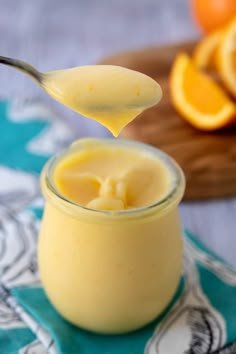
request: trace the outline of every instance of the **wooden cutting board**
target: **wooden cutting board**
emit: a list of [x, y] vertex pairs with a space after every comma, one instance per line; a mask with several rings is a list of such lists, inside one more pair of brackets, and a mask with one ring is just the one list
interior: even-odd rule
[[169, 93], [168, 77], [173, 60], [176, 54], [180, 51], [186, 51], [190, 54], [194, 46], [194, 42], [155, 48], [156, 47], [123, 53], [106, 58], [100, 64], [110, 64], [119, 65], [142, 72], [156, 79], [160, 84], [163, 90], [163, 98], [159, 105], [144, 112], [124, 129], [121, 136], [125, 138], [141, 141], [150, 144], [159, 148], [166, 152], [178, 162], [184, 171], [187, 184], [184, 198], [190, 200], [217, 198], [236, 195], [236, 128], [232, 128], [223, 131], [207, 133], [199, 131], [192, 127], [182, 119], [172, 106]]

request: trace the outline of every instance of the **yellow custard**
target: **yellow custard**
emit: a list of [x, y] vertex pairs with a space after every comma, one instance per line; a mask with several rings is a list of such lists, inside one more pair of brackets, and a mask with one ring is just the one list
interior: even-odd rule
[[60, 313], [71, 322], [86, 329], [101, 333], [124, 333], [139, 328], [153, 320], [167, 306], [174, 294], [178, 285], [182, 266], [182, 250], [181, 227], [177, 208], [184, 191], [184, 178], [180, 169], [168, 156], [156, 149], [144, 144], [121, 140], [106, 140], [84, 139], [74, 144], [62, 155], [51, 160], [44, 170], [42, 177], [42, 189], [47, 202], [45, 209], [39, 240], [38, 255], [40, 275], [46, 292], [51, 302]]
[[144, 110], [158, 103], [162, 95], [161, 89], [157, 82], [151, 78], [139, 72], [122, 67], [110, 65], [91, 65], [56, 71], [47, 73], [43, 78], [42, 85], [44, 88], [52, 97], [75, 111], [80, 113], [99, 122], [110, 130], [114, 136], [118, 136], [123, 127], [125, 126]]
[[134, 149], [128, 149], [125, 147], [110, 146], [97, 140], [89, 139], [84, 141], [84, 148], [71, 153], [59, 162], [54, 171], [54, 182], [56, 187], [60, 193], [72, 201], [80, 205], [102, 210], [119, 210], [144, 207], [155, 203], [167, 195], [173, 182], [171, 174], [163, 161], [146, 152], [138, 152]]

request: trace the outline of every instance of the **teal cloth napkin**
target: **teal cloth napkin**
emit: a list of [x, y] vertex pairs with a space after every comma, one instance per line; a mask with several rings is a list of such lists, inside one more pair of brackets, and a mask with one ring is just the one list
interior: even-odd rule
[[187, 231], [183, 233], [184, 245], [184, 267], [179, 286], [174, 297], [166, 310], [153, 322], [147, 326], [130, 334], [113, 336], [98, 335], [78, 328], [65, 321], [54, 309], [49, 302], [41, 286], [37, 271], [36, 248], [37, 237], [43, 208], [43, 201], [39, 186], [39, 172], [49, 156], [66, 146], [75, 138], [72, 130], [61, 121], [55, 119], [51, 120], [52, 113], [37, 101], [0, 101], [0, 227], [0, 354], [48, 354], [177, 354], [236, 353], [236, 272], [223, 261], [206, 248]]

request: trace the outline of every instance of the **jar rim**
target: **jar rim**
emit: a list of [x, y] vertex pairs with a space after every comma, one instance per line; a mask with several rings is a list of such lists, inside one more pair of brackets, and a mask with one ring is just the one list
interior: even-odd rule
[[[59, 201], [61, 201], [66, 206], [72, 207], [74, 210], [78, 210], [98, 216], [136, 217], [145, 212], [149, 213], [157, 209], [165, 209], [169, 207], [173, 204], [177, 204], [182, 198], [185, 188], [185, 177], [182, 170], [175, 160], [164, 152], [157, 148], [144, 143], [131, 140], [118, 138], [119, 139], [109, 138], [100, 139], [94, 138], [84, 138], [76, 141], [61, 153], [51, 157], [45, 166], [42, 173], [42, 182], [53, 196]], [[82, 150], [85, 144], [91, 143], [99, 145], [107, 144], [129, 147], [140, 150], [141, 148], [145, 152], [150, 153], [154, 156], [158, 157], [166, 166], [171, 172], [173, 179], [173, 185], [169, 192], [165, 196], [154, 203], [143, 207], [121, 210], [114, 210], [116, 211], [92, 209], [79, 204], [69, 199], [59, 192], [53, 181], [52, 172], [57, 162], [71, 151], [77, 151]], [[45, 192], [45, 188], [43, 188], [44, 194], [47, 199]]]

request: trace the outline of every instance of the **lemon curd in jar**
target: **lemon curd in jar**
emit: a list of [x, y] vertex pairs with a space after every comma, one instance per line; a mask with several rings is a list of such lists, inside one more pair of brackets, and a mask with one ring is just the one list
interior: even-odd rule
[[125, 333], [139, 328], [150, 322], [163, 311], [173, 297], [179, 282], [182, 265], [182, 250], [181, 227], [177, 208], [184, 191], [184, 178], [181, 170], [175, 162], [162, 152], [145, 144], [117, 139], [82, 139], [72, 145], [69, 149], [59, 156], [52, 158], [45, 167], [42, 176], [42, 189], [46, 199], [46, 203], [39, 240], [38, 254], [39, 266], [42, 282], [48, 298], [61, 315], [74, 324], [86, 329], [100, 333]]

